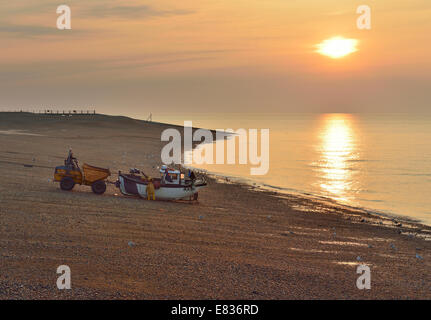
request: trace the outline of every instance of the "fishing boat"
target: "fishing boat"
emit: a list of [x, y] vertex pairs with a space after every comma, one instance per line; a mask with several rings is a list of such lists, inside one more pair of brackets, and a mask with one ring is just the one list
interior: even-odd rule
[[[198, 200], [198, 192], [208, 184], [202, 179], [188, 179], [178, 170], [167, 168], [165, 165], [160, 170], [161, 178], [152, 178], [155, 191], [155, 196], [156, 200]], [[139, 196], [146, 199], [147, 197], [147, 191], [146, 191], [149, 180], [147, 176], [135, 169], [131, 169], [129, 174], [125, 174], [120, 171], [118, 175], [118, 180], [116, 184], [122, 194], [130, 196]]]

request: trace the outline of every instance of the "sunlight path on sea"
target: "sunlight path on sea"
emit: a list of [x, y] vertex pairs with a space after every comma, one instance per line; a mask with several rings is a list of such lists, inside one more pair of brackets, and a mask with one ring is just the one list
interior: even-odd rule
[[318, 131], [319, 135], [318, 139], [319, 143], [316, 147], [316, 151], [319, 157], [317, 161], [312, 163], [317, 173], [319, 179], [317, 183], [321, 189], [323, 194], [327, 194], [335, 199], [347, 202], [353, 200], [354, 176], [355, 173], [352, 167], [352, 163], [359, 158], [355, 133], [353, 126], [353, 116], [348, 114], [327, 114], [322, 116], [321, 121], [322, 129]]

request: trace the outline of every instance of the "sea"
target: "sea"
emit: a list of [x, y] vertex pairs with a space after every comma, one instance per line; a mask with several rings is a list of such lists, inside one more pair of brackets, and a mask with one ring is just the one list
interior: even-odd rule
[[269, 171], [264, 175], [252, 175], [250, 171], [252, 164], [193, 164], [194, 167], [222, 176], [286, 193], [299, 193], [333, 200], [341, 204], [364, 208], [377, 213], [395, 215], [431, 225], [431, 114], [367, 114], [331, 113], [327, 114], [257, 113], [210, 113], [168, 114], [153, 114], [153, 121], [183, 125], [185, 121], [192, 121], [194, 127], [223, 130], [230, 129], [269, 129]]

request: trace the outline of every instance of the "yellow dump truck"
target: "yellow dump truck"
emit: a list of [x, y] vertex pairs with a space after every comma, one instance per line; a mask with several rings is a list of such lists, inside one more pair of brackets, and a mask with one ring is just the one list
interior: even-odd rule
[[76, 184], [91, 186], [92, 190], [95, 194], [103, 194], [106, 190], [106, 180], [111, 174], [109, 169], [106, 169], [92, 166], [84, 163], [82, 170], [79, 166], [77, 161], [70, 152], [68, 157], [65, 162], [65, 166], [59, 166], [55, 168], [54, 181], [60, 182], [60, 187], [62, 190], [69, 191], [73, 189]]

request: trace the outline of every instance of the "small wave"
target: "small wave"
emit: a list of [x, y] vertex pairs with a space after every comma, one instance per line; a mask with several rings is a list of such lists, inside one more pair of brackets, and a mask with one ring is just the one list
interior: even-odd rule
[[431, 173], [399, 173], [401, 174], [396, 174], [394, 175], [409, 176], [420, 176], [431, 177]]
[[366, 199], [358, 198], [357, 200], [366, 202], [370, 202], [381, 203], [385, 202], [384, 200], [376, 199]]
[[346, 160], [346, 162], [378, 162], [382, 160], [365, 159], [349, 159], [351, 160]]

